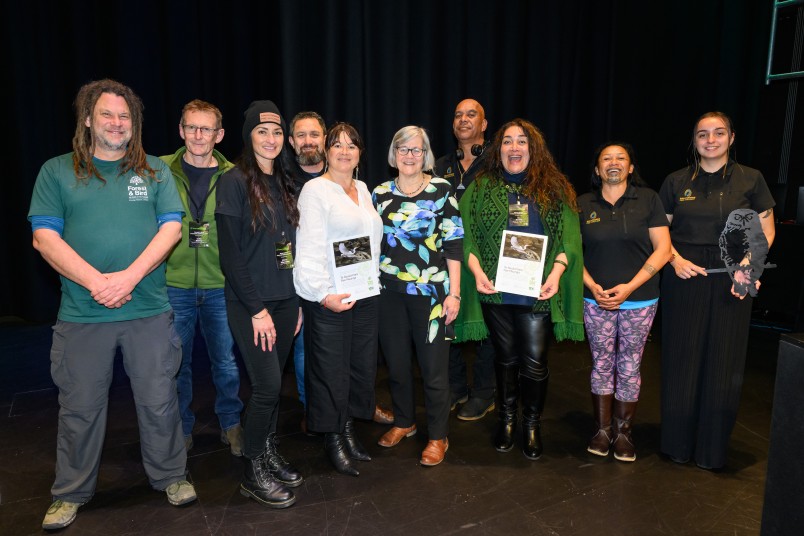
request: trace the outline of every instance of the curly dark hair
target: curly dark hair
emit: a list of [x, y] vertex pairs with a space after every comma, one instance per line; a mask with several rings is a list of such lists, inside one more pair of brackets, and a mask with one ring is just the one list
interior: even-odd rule
[[517, 118], [503, 125], [497, 132], [489, 148], [485, 149], [489, 153], [478, 173], [478, 177], [486, 176], [493, 180], [502, 180], [504, 169], [501, 156], [501, 149], [505, 131], [509, 128], [515, 126], [521, 128], [528, 141], [529, 161], [526, 171], [526, 177], [523, 183], [523, 195], [545, 208], [555, 208], [561, 201], [577, 211], [576, 195], [575, 191], [568, 179], [560, 170], [547, 146], [542, 132], [530, 122], [521, 118]]

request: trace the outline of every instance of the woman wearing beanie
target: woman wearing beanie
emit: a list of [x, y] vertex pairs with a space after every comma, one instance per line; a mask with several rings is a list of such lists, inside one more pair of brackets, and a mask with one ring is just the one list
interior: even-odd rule
[[293, 283], [294, 234], [299, 221], [294, 182], [288, 172], [289, 166], [287, 151], [283, 151], [286, 127], [277, 107], [271, 100], [253, 101], [246, 111], [243, 129], [244, 148], [235, 168], [223, 175], [218, 185], [216, 216], [218, 228], [221, 267], [226, 278], [225, 292], [230, 325], [251, 381], [252, 394], [246, 409], [243, 450], [245, 467], [240, 493], [270, 507], [283, 508], [295, 503], [295, 495], [287, 488], [301, 485], [303, 478], [277, 451], [276, 433], [282, 374], [299, 320], [299, 306]]

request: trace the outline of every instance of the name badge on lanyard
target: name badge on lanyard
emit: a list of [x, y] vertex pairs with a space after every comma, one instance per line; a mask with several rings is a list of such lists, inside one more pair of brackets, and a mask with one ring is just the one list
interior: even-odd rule
[[509, 227], [527, 227], [529, 224], [529, 213], [527, 204], [522, 204], [517, 201], [517, 203], [509, 203]]
[[279, 241], [275, 242], [275, 249], [277, 268], [281, 270], [294, 269], [294, 262], [292, 250], [292, 243], [285, 237], [283, 232], [283, 239]]
[[210, 247], [209, 234], [210, 226], [209, 222], [201, 221], [189, 221], [189, 248], [206, 248]]
[[521, 184], [516, 184], [505, 182], [505, 188], [509, 194], [516, 195], [516, 203], [509, 202], [508, 209], [508, 223], [509, 227], [527, 227], [529, 224], [529, 212], [527, 203], [523, 204], [520, 202], [520, 198], [523, 188]]

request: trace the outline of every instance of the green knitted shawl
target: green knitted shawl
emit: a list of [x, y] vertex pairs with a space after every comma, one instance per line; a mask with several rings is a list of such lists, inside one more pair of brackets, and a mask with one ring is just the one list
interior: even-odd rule
[[[536, 301], [533, 311], [550, 311], [556, 340], [567, 340], [584, 341], [583, 310], [583, 270], [582, 247], [578, 214], [563, 202], [558, 207], [551, 209], [540, 207], [540, 216], [548, 238], [548, 250], [543, 278], [547, 277], [552, 269], [556, 256], [563, 252], [567, 256], [568, 266], [560, 280], [559, 291], [547, 301]], [[492, 279], [497, 270], [502, 232], [506, 229], [508, 216], [508, 194], [501, 182], [484, 176], [472, 182], [460, 200], [460, 209], [465, 233], [463, 243], [465, 262], [472, 253], [479, 261], [485, 273]], [[461, 274], [461, 307], [456, 324], [456, 337], [458, 341], [481, 340], [488, 336], [488, 331], [483, 319], [480, 303], [502, 303], [502, 294], [483, 295], [477, 292], [475, 280], [464, 261]]]

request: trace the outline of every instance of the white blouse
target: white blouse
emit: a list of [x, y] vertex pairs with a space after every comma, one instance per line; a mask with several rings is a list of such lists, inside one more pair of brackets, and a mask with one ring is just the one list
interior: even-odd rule
[[296, 256], [293, 276], [296, 293], [303, 299], [315, 302], [321, 302], [327, 294], [335, 294], [334, 276], [328, 254], [328, 248], [332, 248], [332, 243], [341, 239], [367, 235], [371, 237], [374, 268], [375, 274], [379, 279], [379, 267], [380, 245], [382, 237], [382, 221], [373, 205], [371, 196], [364, 182], [355, 180], [359, 203], [355, 204], [340, 185], [324, 177], [317, 177], [307, 182], [301, 191], [298, 202], [300, 221], [296, 236]]

